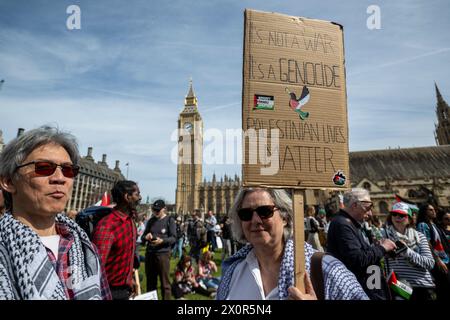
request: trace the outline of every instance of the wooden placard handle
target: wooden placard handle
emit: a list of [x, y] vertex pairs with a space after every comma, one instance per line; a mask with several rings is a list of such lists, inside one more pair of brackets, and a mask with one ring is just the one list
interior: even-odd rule
[[303, 292], [305, 292], [304, 276], [305, 274], [305, 259], [304, 244], [305, 240], [304, 225], [304, 190], [293, 189], [293, 201], [294, 223], [294, 246], [295, 250], [294, 261], [295, 286]]
[[139, 276], [139, 272], [136, 268], [134, 271], [134, 275], [135, 281], [137, 285], [137, 293], [135, 294], [140, 295], [142, 294], [141, 289]]

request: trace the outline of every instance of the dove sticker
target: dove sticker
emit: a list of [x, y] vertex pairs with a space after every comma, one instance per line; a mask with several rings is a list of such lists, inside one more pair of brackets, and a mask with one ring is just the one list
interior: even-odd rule
[[343, 186], [346, 182], [346, 177], [343, 172], [344, 171], [340, 170], [336, 172], [332, 180], [335, 185], [339, 186]]
[[310, 94], [308, 88], [305, 86], [303, 86], [302, 92], [298, 100], [295, 93], [290, 91], [287, 87], [285, 88], [286, 92], [290, 95], [289, 105], [293, 111], [297, 112], [301, 120], [305, 120], [309, 116], [309, 112], [305, 112], [301, 110], [303, 106], [307, 104], [310, 98]]

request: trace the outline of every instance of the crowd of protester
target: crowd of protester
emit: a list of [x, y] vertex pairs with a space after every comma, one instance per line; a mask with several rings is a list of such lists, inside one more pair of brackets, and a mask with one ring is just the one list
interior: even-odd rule
[[[56, 128], [42, 127], [27, 132], [11, 141], [0, 155], [0, 299], [56, 299], [102, 299], [127, 300], [138, 295], [141, 279], [138, 271], [144, 263], [147, 291], [157, 290], [159, 278], [161, 299], [184, 299], [192, 293], [218, 299], [370, 300], [450, 300], [450, 212], [431, 203], [415, 204], [395, 200], [385, 219], [373, 214], [373, 203], [367, 190], [358, 188], [345, 192], [339, 212], [331, 212], [320, 205], [305, 207], [305, 290], [299, 290], [294, 284], [294, 251], [293, 230], [294, 220], [291, 195], [286, 190], [263, 188], [241, 188], [230, 211], [218, 217], [212, 210], [204, 214], [196, 209], [189, 215], [171, 215], [163, 199], [153, 201], [149, 216], [136, 214], [141, 198], [138, 183], [128, 180], [118, 181], [111, 190], [113, 205], [98, 212], [98, 219], [91, 219], [92, 228], [88, 229], [77, 219], [82, 215], [72, 211], [64, 213], [79, 166], [79, 154], [75, 137]], [[221, 274], [216, 261], [220, 261]]]

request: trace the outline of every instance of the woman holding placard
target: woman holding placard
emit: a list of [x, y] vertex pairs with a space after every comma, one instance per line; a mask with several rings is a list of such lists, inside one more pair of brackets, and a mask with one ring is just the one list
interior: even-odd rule
[[231, 219], [233, 232], [237, 240], [246, 245], [233, 256], [224, 261], [222, 268], [222, 279], [217, 294], [217, 299], [242, 300], [290, 299], [309, 300], [314, 300], [318, 298], [329, 300], [359, 300], [368, 299], [355, 277], [339, 260], [327, 255], [323, 256], [320, 264], [323, 283], [312, 283], [308, 275], [314, 251], [310, 245], [305, 244], [306, 271], [304, 293], [293, 286], [294, 280], [294, 244], [292, 239], [293, 229], [293, 221], [292, 200], [286, 191], [281, 189], [242, 188], [237, 196], [234, 204], [229, 213]]

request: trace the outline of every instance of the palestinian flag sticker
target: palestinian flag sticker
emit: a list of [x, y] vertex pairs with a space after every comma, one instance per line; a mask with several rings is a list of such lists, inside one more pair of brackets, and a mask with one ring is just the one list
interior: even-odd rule
[[388, 284], [391, 290], [399, 296], [406, 300], [409, 300], [412, 294], [413, 290], [410, 286], [398, 280], [394, 271], [391, 271], [391, 273], [388, 279]]
[[255, 94], [254, 97], [254, 101], [253, 110], [274, 110], [274, 96], [262, 95]]
[[333, 183], [338, 186], [344, 186], [346, 182], [347, 179], [343, 171], [344, 170], [338, 170], [334, 175], [332, 179]]

